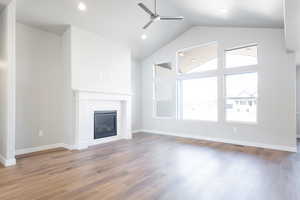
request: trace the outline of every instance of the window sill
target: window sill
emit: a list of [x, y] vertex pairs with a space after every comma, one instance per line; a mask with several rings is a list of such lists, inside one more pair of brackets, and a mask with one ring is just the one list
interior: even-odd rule
[[216, 120], [217, 121], [211, 120], [202, 120], [198, 119], [200, 120], [196, 119], [176, 119], [180, 121], [191, 122], [196, 122], [211, 123], [217, 123], [220, 121]]
[[160, 117], [154, 116], [151, 118], [161, 120], [163, 119], [168, 120], [174, 119], [174, 120], [177, 118], [173, 117]]
[[245, 125], [253, 125], [251, 126], [255, 125], [258, 125], [258, 122], [251, 122], [237, 121], [230, 121], [226, 120], [225, 123], [230, 124]]

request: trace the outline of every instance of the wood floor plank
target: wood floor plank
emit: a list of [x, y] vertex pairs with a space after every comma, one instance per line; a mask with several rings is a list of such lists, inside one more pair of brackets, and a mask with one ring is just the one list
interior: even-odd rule
[[21, 156], [17, 160], [17, 165], [9, 168], [0, 167], [0, 200], [95, 200], [157, 200], [222, 200], [226, 199], [235, 200], [263, 200], [267, 199], [278, 200], [300, 200], [300, 154], [277, 151], [212, 142], [140, 133], [134, 135], [133, 140], [123, 140], [96, 146], [83, 151], [58, 150]]

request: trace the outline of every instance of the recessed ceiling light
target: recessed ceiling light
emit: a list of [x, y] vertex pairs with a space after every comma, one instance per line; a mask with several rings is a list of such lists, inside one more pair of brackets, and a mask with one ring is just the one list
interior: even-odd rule
[[144, 33], [141, 37], [142, 40], [146, 40], [147, 39], [147, 35], [145, 34]]
[[78, 7], [79, 10], [82, 11], [86, 11], [87, 9], [87, 7], [85, 3], [81, 2], [79, 2]]

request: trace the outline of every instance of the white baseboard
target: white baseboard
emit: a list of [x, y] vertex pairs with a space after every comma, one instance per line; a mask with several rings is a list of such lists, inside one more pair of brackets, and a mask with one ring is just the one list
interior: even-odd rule
[[75, 145], [65, 144], [64, 143], [62, 147], [69, 150], [73, 150], [76, 149]]
[[[35, 152], [48, 150], [58, 148], [64, 148], [70, 150], [81, 150], [86, 149], [90, 146], [99, 145], [97, 144], [102, 144], [115, 141], [122, 139], [121, 137], [115, 136], [117, 137], [112, 137], [105, 139], [98, 140], [94, 140], [94, 141], [77, 145], [73, 145], [62, 143], [58, 143], [49, 145], [45, 145], [37, 147], [33, 147], [29, 148], [21, 149], [16, 150], [16, 155], [19, 155], [33, 153]], [[0, 163], [1, 161], [1, 156], [0, 158]]]
[[7, 167], [11, 166], [16, 165], [16, 159], [5, 159], [1, 154], [0, 157], [0, 162], [3, 166]]
[[[176, 133], [168, 132], [153, 130], [145, 130], [141, 129], [143, 130], [136, 130], [132, 131], [133, 134], [143, 132], [162, 135], [166, 135], [179, 137], [195, 139], [211, 141], [231, 144], [248, 146], [264, 148], [291, 152], [297, 152], [297, 147], [284, 146], [280, 145], [276, 145], [257, 143], [241, 141], [229, 139], [217, 138], [212, 138], [200, 136], [192, 136], [188, 134], [180, 134]], [[60, 143], [29, 148], [16, 150], [16, 155], [20, 155], [25, 154], [41, 151], [58, 148], [65, 148], [69, 150], [79, 149], [85, 149], [89, 146], [95, 145], [100, 143], [96, 142], [95, 143], [87, 145], [87, 147], [86, 148], [82, 148], [75, 146], [77, 145], [72, 145], [61, 143]], [[4, 157], [0, 155], [0, 162], [5, 166], [11, 166], [16, 164], [16, 160], [14, 159], [8, 160], [4, 158]], [[110, 141], [105, 141], [107, 142], [114, 141], [112, 140], [108, 140]]]
[[111, 142], [117, 141], [123, 138], [119, 135], [116, 135], [118, 136], [114, 136], [105, 138], [97, 139], [98, 140], [93, 140], [87, 145], [89, 146], [93, 146], [101, 144], [103, 144]]
[[58, 144], [45, 145], [37, 147], [33, 147], [29, 148], [21, 149], [16, 150], [16, 155], [19, 155], [31, 153], [35, 152], [48, 150], [51, 149], [59, 148], [63, 147], [61, 148], [66, 148], [67, 145], [62, 143], [56, 143]]
[[70, 150], [82, 150], [87, 149], [92, 146], [103, 144], [111, 142], [113, 142], [123, 139], [131, 139], [131, 136], [130, 138], [126, 137], [116, 136], [111, 136], [113, 137], [103, 138], [99, 139], [90, 141], [84, 142], [81, 143], [76, 145], [72, 145], [72, 147], [70, 148], [64, 147]]
[[168, 132], [153, 130], [141, 130], [141, 132], [152, 133], [154, 134], [165, 135], [180, 137], [187, 138], [203, 140], [230, 144], [248, 146], [262, 148], [277, 150], [284, 151], [293, 152], [297, 152], [297, 147], [293, 147], [280, 145], [275, 145], [259, 143], [242, 141], [229, 139], [217, 138], [212, 138], [200, 136], [196, 136], [187, 134], [183, 134]]
[[134, 134], [139, 133], [144, 131], [142, 130], [133, 130], [132, 133]]

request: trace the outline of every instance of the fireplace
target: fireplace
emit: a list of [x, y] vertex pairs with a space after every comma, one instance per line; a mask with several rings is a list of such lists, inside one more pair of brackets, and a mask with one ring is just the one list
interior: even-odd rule
[[117, 136], [117, 111], [95, 111], [94, 114], [94, 139], [107, 138], [105, 137]]
[[106, 143], [116, 141], [122, 139], [132, 139], [131, 124], [131, 96], [124, 94], [110, 94], [98, 92], [77, 91], [75, 92], [76, 112], [75, 141], [73, 149], [81, 150], [89, 147], [90, 146]]

